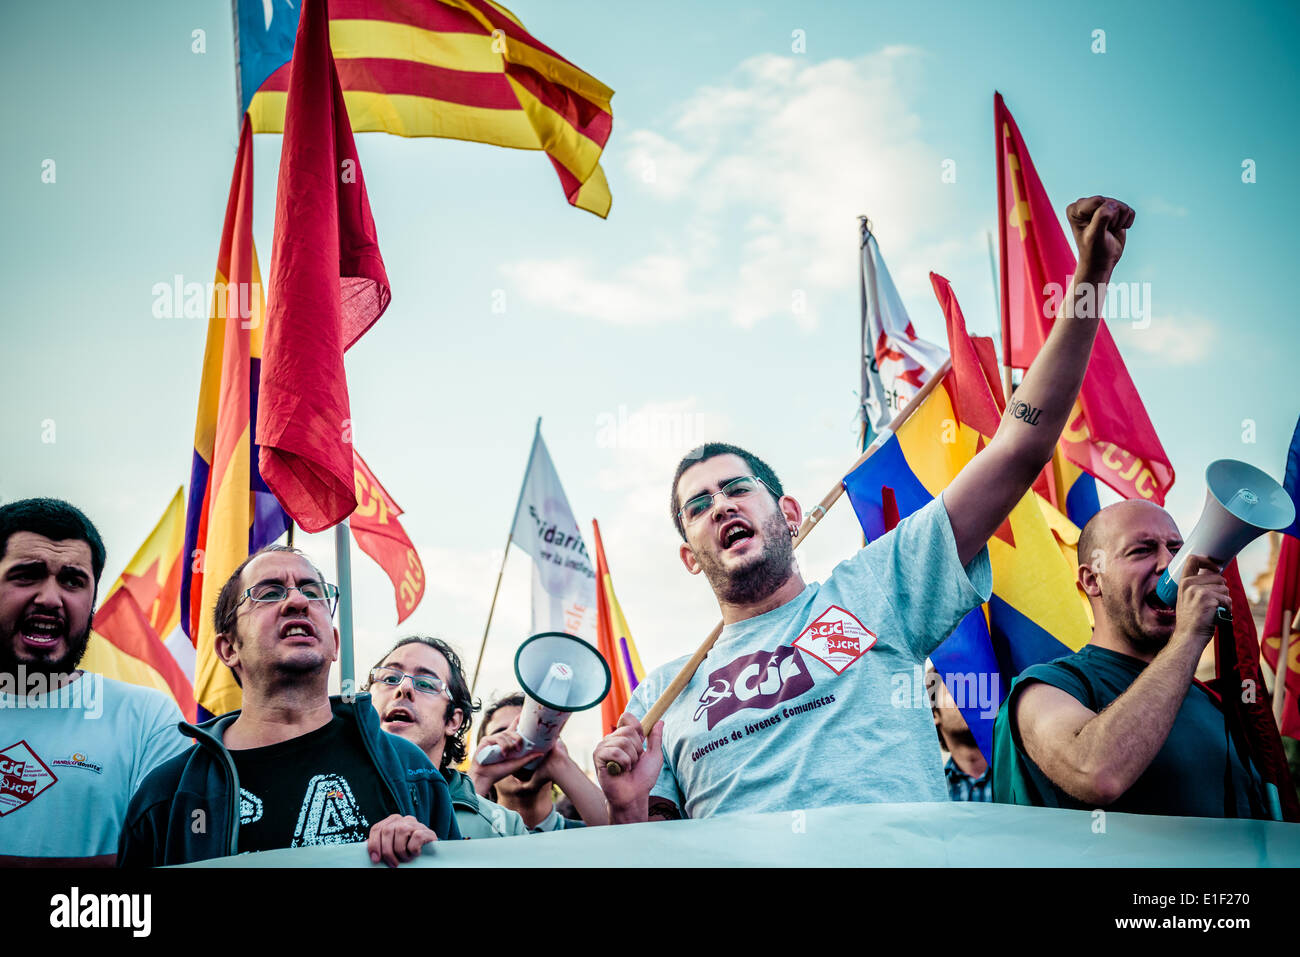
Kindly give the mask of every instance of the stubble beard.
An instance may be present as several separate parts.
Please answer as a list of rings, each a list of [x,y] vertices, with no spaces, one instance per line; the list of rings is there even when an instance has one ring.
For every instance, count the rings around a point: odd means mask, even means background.
[[[1153,655],[1164,649],[1171,635],[1153,634],[1144,629],[1141,620],[1143,605],[1139,604],[1136,608],[1103,595],[1103,607],[1110,620],[1115,623],[1133,649],[1143,655]]]
[[[735,605],[753,604],[767,598],[789,579],[792,571],[793,545],[784,516],[778,512],[762,522],[760,529],[764,542],[761,554],[749,564],[738,568],[728,568],[709,550],[703,550],[696,556],[719,601]]]

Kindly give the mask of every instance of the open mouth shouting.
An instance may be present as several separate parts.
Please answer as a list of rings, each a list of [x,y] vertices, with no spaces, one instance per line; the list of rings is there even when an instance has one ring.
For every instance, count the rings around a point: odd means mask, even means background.
[[[1153,587],[1145,596],[1143,603],[1146,608],[1153,612],[1156,619],[1161,625],[1171,625],[1175,624],[1176,613],[1174,608],[1168,607],[1159,599],[1156,591]]]
[[[718,531],[718,540],[722,551],[731,551],[739,547],[743,550],[744,546],[740,544],[755,537],[755,531],[749,523],[742,519],[733,519],[723,524]]]
[[[279,634],[281,639],[299,642],[316,640],[317,636],[314,628],[308,620],[299,618],[285,621],[280,626]]]
[[[51,649],[66,637],[66,622],[57,616],[35,614],[25,616],[18,630],[25,645],[32,649]]]
[[[395,705],[385,712],[382,718],[384,730],[399,734],[401,729],[412,726],[416,723],[416,719],[412,711],[403,706]]]

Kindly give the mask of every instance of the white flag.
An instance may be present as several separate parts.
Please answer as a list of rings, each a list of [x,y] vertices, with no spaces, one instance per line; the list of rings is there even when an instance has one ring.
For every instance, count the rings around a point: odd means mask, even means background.
[[[559,631],[594,641],[596,617],[596,574],[582,536],[538,428],[514,521],[512,541],[530,555],[534,562],[532,580],[532,632]]]
[[[949,357],[946,347],[918,339],[882,258],[874,236],[863,226],[864,242],[862,249],[862,288],[864,363],[864,406],[870,434],[882,430],[920,389],[928,378]]]

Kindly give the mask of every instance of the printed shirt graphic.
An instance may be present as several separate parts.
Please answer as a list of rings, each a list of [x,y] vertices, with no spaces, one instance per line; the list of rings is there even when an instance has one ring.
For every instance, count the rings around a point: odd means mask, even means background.
[[[940,497],[836,567],[824,584],[809,584],[797,598],[763,615],[725,627],[716,644],[665,717],[664,768],[651,793],[672,801],[693,819],[720,813],[748,813],[874,802],[946,801],[948,796],[930,711],[923,694],[913,694],[925,657],[941,643],[968,611],[987,599],[993,587],[986,549],[964,568],[959,562],[950,523]],[[685,656],[652,672],[633,694],[627,711],[640,718],[687,661]]]
[[[379,772],[371,760],[356,728],[338,716],[318,730],[284,742],[261,748],[231,751],[241,783],[239,853],[283,848],[354,843],[366,840],[372,825],[397,810]]]
[[[89,857],[115,853],[129,800],[147,773],[159,764],[186,749],[192,742],[176,728],[182,717],[174,701],[157,691],[86,673],[56,693],[24,695],[0,692],[0,854],[24,857]]]

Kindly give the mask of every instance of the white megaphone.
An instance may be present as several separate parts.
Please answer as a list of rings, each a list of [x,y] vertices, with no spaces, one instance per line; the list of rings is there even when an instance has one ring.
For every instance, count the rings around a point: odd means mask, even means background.
[[[1295,520],[1295,506],[1285,489],[1264,472],[1246,463],[1225,459],[1210,463],[1206,473],[1207,495],[1202,513],[1189,538],[1179,550],[1158,581],[1157,596],[1166,606],[1173,607],[1176,603],[1179,578],[1188,557],[1194,555],[1208,558],[1222,569],[1249,543],[1266,532],[1286,528]]]
[[[531,636],[522,643],[515,656],[515,674],[525,697],[516,731],[524,739],[525,751],[550,751],[571,714],[598,706],[610,689],[611,677],[608,665],[596,648],[576,636],[558,632],[545,632]],[[501,748],[490,745],[477,752],[476,760],[481,766],[502,761]],[[544,758],[539,757],[525,767],[534,769]]]

